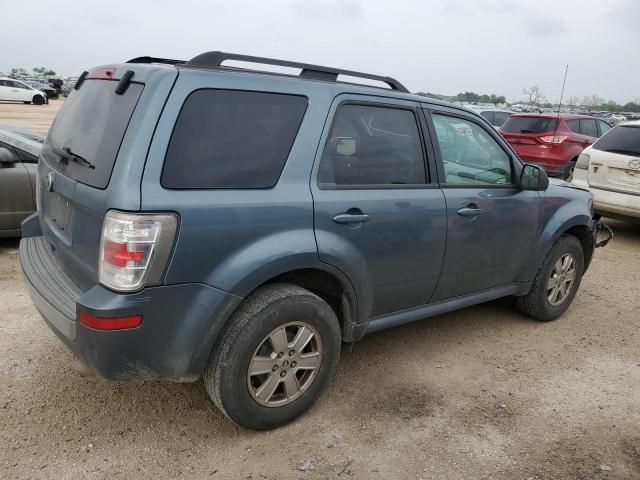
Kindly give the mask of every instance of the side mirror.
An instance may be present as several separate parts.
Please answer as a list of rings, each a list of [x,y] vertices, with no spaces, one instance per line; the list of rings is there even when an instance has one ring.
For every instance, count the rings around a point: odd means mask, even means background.
[[[524,164],[520,177],[520,186],[523,190],[538,191],[544,191],[548,188],[549,180],[544,169],[538,166],[530,164]]]
[[[16,157],[11,151],[4,147],[0,147],[0,164],[5,165],[18,163],[18,160]]]

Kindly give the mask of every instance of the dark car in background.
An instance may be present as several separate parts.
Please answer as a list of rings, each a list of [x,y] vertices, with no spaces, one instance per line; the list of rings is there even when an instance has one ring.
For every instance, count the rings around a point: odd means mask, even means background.
[[[36,210],[36,177],[38,157],[44,138],[34,133],[17,129],[11,129],[0,127],[0,237],[15,237],[20,236],[20,225],[22,221]]]
[[[571,180],[576,163],[580,154],[583,150],[612,127],[606,122],[588,115],[546,113],[541,114],[512,114],[500,128],[500,132],[524,162],[537,164],[543,167],[549,176],[559,177],[564,179]]]

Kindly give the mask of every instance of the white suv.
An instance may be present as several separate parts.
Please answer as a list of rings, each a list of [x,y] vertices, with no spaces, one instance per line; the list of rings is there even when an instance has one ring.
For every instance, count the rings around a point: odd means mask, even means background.
[[[41,105],[47,103],[47,98],[45,93],[32,87],[21,81],[4,77],[0,77],[0,101],[21,101],[25,103],[32,103],[36,105]]]
[[[613,128],[591,146],[586,148],[579,157],[574,171],[573,184],[589,189],[594,195],[594,207],[597,213],[607,217],[628,220],[640,221],[640,121],[632,121],[619,124]]]

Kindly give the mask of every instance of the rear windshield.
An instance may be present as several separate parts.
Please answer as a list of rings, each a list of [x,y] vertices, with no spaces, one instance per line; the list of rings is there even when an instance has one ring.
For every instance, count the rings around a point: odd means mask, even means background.
[[[306,97],[283,94],[224,90],[202,89],[194,92],[187,98],[177,119],[166,155],[161,182],[165,188],[186,189],[242,188],[270,188],[277,182],[295,139],[308,103]]]
[[[98,188],[105,188],[108,184],[118,151],[133,111],[143,89],[143,84],[131,83],[123,95],[117,95],[114,91],[118,82],[106,80],[86,80],[79,90],[73,90],[71,94],[64,102],[52,125],[42,152],[44,158],[66,174],[83,183]],[[80,158],[87,161],[70,161],[71,153],[75,159]]]
[[[592,148],[598,150],[629,155],[640,155],[640,126],[616,126],[604,136],[595,143]]]
[[[511,116],[506,121],[501,128],[504,131],[514,133],[543,133],[555,130],[557,126],[557,119],[541,117],[531,117]]]

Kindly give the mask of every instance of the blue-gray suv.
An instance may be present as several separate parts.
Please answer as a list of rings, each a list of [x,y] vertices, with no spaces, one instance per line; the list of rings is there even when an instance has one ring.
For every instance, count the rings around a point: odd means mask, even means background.
[[[287,423],[305,412],[324,391],[337,365],[342,342],[353,342],[371,332],[505,296],[513,296],[519,310],[540,321],[554,320],[570,306],[594,252],[599,224],[593,214],[591,194],[561,181],[550,181],[539,167],[524,164],[486,120],[467,109],[411,94],[394,78],[279,60],[208,51],[188,61],[143,57],[83,73],[53,123],[39,157],[36,213],[23,222],[20,256],[24,277],[34,303],[51,329],[89,369],[110,380],[165,379],[187,382],[202,378],[210,397],[231,420],[247,428],[268,429]],[[288,69],[292,74],[255,70],[250,67]]]

